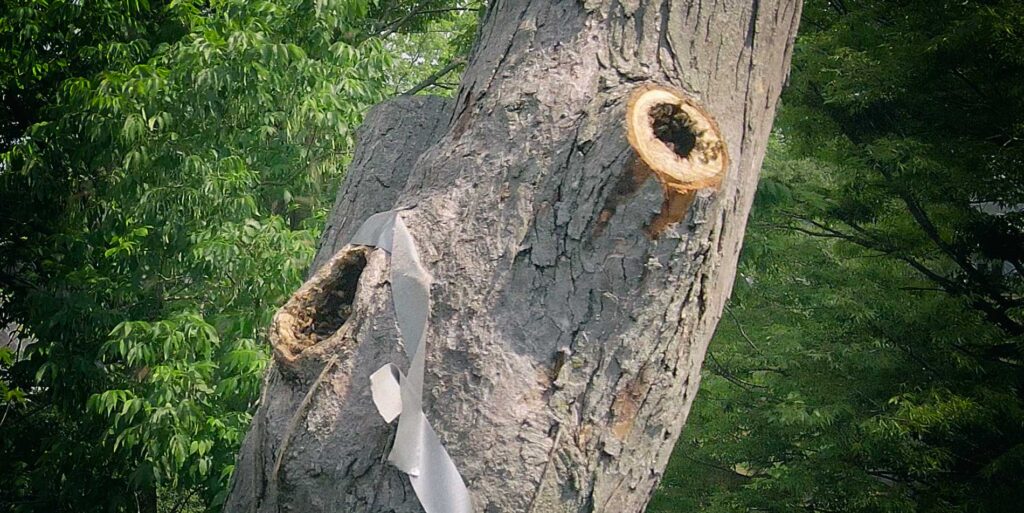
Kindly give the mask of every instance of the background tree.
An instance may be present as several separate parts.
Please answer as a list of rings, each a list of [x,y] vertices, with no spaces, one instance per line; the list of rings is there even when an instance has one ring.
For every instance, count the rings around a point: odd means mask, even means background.
[[[88,2],[64,1],[11,0],[0,6],[0,69],[4,70],[0,75],[0,152],[7,152],[29,126],[41,120],[42,111],[55,100],[62,82],[71,77],[88,76],[99,71],[145,61],[160,44],[174,41],[181,37],[186,27],[183,17],[185,4],[169,9],[166,2],[159,1],[152,4],[146,0],[118,1],[104,0]]]
[[[730,320],[712,346],[707,381],[695,408],[694,428],[680,445],[675,473],[651,511],[672,511],[681,506],[710,511],[1016,511],[1024,496],[1020,479],[1024,433],[1021,342],[1022,169],[1021,121],[1024,117],[1022,42],[1024,11],[1018,2],[844,2],[809,2],[794,62],[794,81],[785,98],[745,252]]]

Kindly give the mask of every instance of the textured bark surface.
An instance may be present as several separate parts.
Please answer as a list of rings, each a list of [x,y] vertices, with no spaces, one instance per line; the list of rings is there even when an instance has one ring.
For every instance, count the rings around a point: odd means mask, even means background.
[[[456,98],[451,103],[429,98],[400,98],[374,109],[361,130],[359,150],[340,193],[313,267],[329,262],[371,213],[400,207],[433,280],[424,410],[461,472],[479,512],[640,512],[657,484],[695,396],[705,351],[733,282],[736,262],[777,100],[786,75],[800,8],[800,0],[643,1],[511,0],[492,4]],[[406,476],[382,462],[395,428],[383,422],[371,402],[368,375],[385,363],[409,364],[397,341],[384,252],[369,252],[345,324],[269,369],[260,406],[238,462],[226,512],[421,512]],[[729,151],[729,171],[719,188],[699,190],[691,202],[667,201],[662,186],[638,160],[625,138],[625,106],[633,89],[651,81],[687,92],[717,121]]]

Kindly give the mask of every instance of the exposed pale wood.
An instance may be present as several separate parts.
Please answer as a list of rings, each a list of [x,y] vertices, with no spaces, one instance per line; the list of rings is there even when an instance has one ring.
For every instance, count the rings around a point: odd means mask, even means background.
[[[681,92],[660,85],[648,84],[637,88],[632,94],[628,103],[626,116],[627,138],[639,157],[656,175],[666,188],[682,193],[687,193],[706,188],[717,188],[728,168],[728,152],[717,125],[712,116]],[[656,124],[663,121],[670,116],[676,125],[692,139],[690,149],[677,148],[673,142],[662,141],[655,129]],[[675,115],[663,108],[670,107],[676,111]]]

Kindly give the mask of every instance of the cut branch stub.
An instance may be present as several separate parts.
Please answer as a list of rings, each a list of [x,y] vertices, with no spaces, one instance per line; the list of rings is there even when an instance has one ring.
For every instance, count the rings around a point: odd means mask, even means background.
[[[678,91],[659,85],[644,85],[635,90],[628,103],[626,119],[628,141],[644,162],[667,188],[683,194],[705,188],[716,187],[720,184],[729,164],[728,152],[715,120],[694,102]]]

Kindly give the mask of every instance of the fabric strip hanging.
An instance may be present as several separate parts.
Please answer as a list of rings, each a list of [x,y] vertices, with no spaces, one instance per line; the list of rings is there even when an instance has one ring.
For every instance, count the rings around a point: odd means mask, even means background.
[[[367,219],[349,242],[353,245],[373,246],[391,254],[391,279],[393,304],[400,335],[411,361],[407,376],[395,364],[386,364],[371,375],[371,390],[374,403],[384,420],[389,423],[398,417],[398,426],[393,447],[388,457],[389,462],[408,475],[415,492],[426,513],[471,513],[471,503],[468,491],[460,474],[421,410],[425,360],[424,345],[430,308],[429,289],[431,278],[421,264],[415,244],[398,211],[393,210],[376,214]]]

